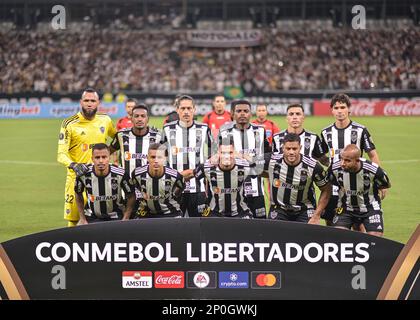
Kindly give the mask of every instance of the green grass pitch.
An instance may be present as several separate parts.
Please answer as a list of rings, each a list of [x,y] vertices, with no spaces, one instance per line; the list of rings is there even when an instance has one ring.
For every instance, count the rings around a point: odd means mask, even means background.
[[[0,120],[0,242],[29,234],[66,226],[63,216],[65,168],[56,162],[57,143],[61,120],[39,120]],[[383,203],[385,226],[385,237],[394,240],[405,243],[420,221],[420,118],[412,117],[368,117],[352,119],[367,126],[372,136],[384,168],[391,179],[392,187]],[[318,133],[333,121],[333,117],[306,117],[305,126],[308,130]],[[282,129],[286,126],[285,117],[271,117]],[[155,117],[149,121],[153,125],[161,128],[163,118]]]

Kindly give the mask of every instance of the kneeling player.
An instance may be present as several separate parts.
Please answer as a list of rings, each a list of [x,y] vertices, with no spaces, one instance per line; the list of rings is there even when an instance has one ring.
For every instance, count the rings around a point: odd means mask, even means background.
[[[138,213],[138,218],[173,217],[182,217],[182,213],[179,202],[182,192],[185,187],[182,175],[177,171],[165,165],[167,160],[166,153],[166,145],[162,145],[158,143],[154,143],[149,146],[147,158],[149,164],[135,169],[132,173],[132,180],[134,185],[140,192],[140,201]]]
[[[378,195],[381,190],[390,188],[390,183],[387,174],[376,164],[361,157],[361,151],[355,144],[350,144],[345,147],[341,154],[341,160],[334,162],[330,168],[330,177],[339,188],[339,196],[337,212],[333,219],[333,226],[340,228],[350,229],[353,224],[363,224],[368,233],[377,236],[382,236],[384,228],[381,205],[381,197]]]
[[[110,159],[110,152],[107,145],[103,143],[98,143],[93,146],[92,151],[92,157],[93,165],[87,165],[87,172],[76,178],[75,188],[76,198],[76,202],[80,217],[78,224],[79,225],[95,222],[108,221],[121,219],[123,215],[130,215],[133,209],[135,202],[135,197],[129,181],[129,176],[125,174],[124,169],[109,163]],[[85,208],[83,200],[83,192],[86,192],[88,201]],[[125,208],[123,201],[122,190],[127,197],[127,204]]]
[[[233,139],[224,138],[219,146],[218,153],[218,159],[217,163],[211,163],[214,161],[207,160],[204,165],[199,165],[194,171],[196,179],[206,178],[209,184],[210,193],[209,198],[209,207],[208,214],[204,214],[203,216],[227,217],[248,218],[254,217],[244,200],[244,190],[243,188],[245,179],[250,173],[249,163],[243,159],[235,158],[235,151]]]
[[[279,220],[300,222],[318,224],[322,212],[325,208],[331,193],[331,186],[327,174],[321,165],[313,159],[300,153],[301,148],[299,135],[291,133],[284,137],[283,144],[283,155],[279,154],[274,154],[266,167],[268,171],[270,182],[270,195],[271,205],[269,218]],[[316,205],[314,183],[318,186],[321,191],[317,208]]]

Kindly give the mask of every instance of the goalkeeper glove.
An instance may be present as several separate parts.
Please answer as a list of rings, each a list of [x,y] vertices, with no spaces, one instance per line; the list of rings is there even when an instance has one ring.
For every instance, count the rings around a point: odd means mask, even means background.
[[[81,176],[87,172],[88,170],[88,168],[86,164],[82,163],[78,163],[72,162],[69,167],[75,172],[77,176]]]

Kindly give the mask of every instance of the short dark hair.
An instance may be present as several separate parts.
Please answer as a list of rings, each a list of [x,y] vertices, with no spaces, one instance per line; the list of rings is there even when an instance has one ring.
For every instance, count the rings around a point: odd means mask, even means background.
[[[133,107],[132,112],[133,114],[136,109],[141,109],[146,110],[148,116],[149,114],[149,109],[147,105],[140,103]]]
[[[287,142],[298,142],[300,145],[300,136],[298,134],[294,133],[289,133],[284,137],[283,142],[284,145]]]
[[[85,93],[96,93],[96,94],[99,100],[100,98],[98,92],[94,88],[90,87],[86,88],[82,93],[81,98],[82,99]]]
[[[192,101],[193,106],[195,106],[195,104],[194,100],[191,96],[184,94],[177,96],[175,100],[175,107],[178,108],[179,108],[180,104],[181,101],[186,100]]]
[[[108,150],[108,152],[110,151],[108,145],[104,143],[96,143],[98,144],[94,144],[92,148],[92,154],[93,152],[93,151],[98,150],[104,150],[104,149]]]
[[[133,98],[128,98],[125,103],[126,104],[132,102],[136,103],[134,104],[136,105],[140,104],[139,103],[137,99]]]
[[[148,152],[152,150],[156,150],[157,152],[157,150],[166,151],[167,149],[167,148],[166,144],[157,143],[153,143],[149,145],[149,147]]]
[[[219,147],[222,146],[230,146],[228,145],[234,146],[234,140],[233,135],[229,134],[226,136],[219,136]]]
[[[217,97],[222,97],[226,99],[224,95],[225,94],[219,93],[221,94],[217,94],[213,97],[213,101],[215,101]]]
[[[337,102],[344,103],[348,106],[346,107],[350,107],[351,105],[350,97],[347,95],[343,93],[337,93],[339,94],[335,94],[332,99],[330,104],[330,108],[334,108],[333,107]]]
[[[289,109],[294,108],[300,108],[304,114],[304,110],[302,104],[290,104],[292,105],[288,105],[286,112],[287,111],[288,113]]]
[[[235,111],[236,106],[240,104],[245,104],[249,106],[251,110],[252,107],[251,104],[248,100],[242,99],[238,100],[235,100],[231,102],[231,113],[233,114]]]

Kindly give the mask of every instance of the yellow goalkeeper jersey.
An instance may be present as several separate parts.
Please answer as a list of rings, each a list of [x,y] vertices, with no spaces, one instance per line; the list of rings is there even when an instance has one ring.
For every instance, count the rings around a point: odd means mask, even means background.
[[[93,145],[99,143],[106,143],[107,137],[114,138],[116,131],[111,119],[108,115],[99,113],[96,114],[94,120],[88,120],[84,118],[81,112],[78,113],[64,120],[63,120],[59,136],[58,147],[57,161],[67,167],[73,162],[82,163],[91,163],[92,149]],[[72,170],[68,172],[73,172]]]

